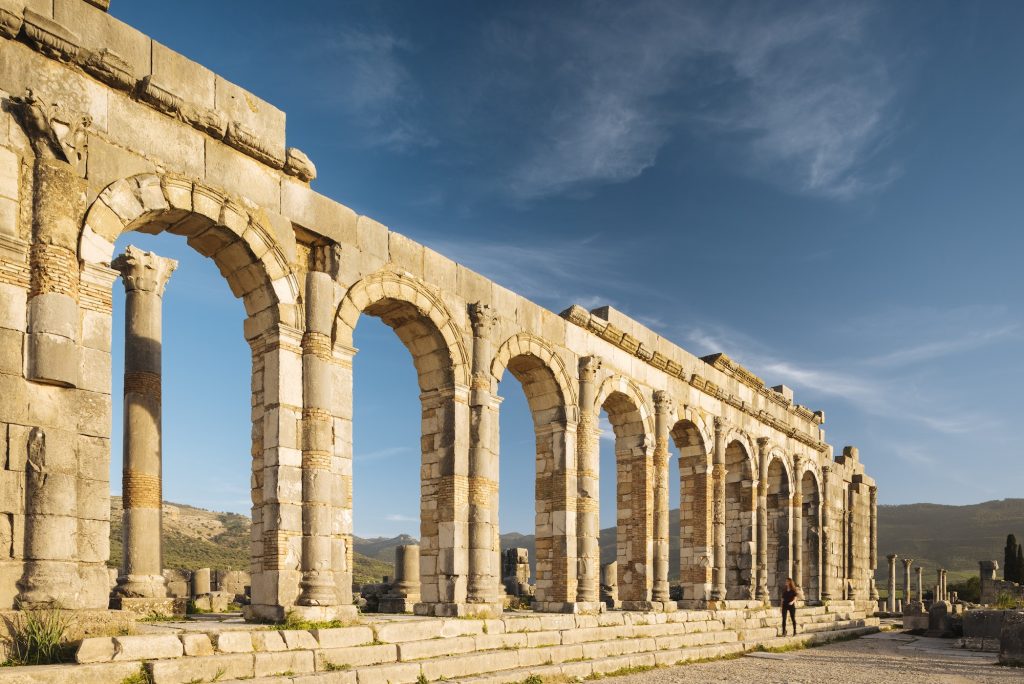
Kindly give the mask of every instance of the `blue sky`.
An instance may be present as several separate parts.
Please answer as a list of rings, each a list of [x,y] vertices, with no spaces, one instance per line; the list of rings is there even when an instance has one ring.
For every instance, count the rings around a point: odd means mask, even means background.
[[[1021,252],[1024,247],[1024,79],[1023,4],[1018,2],[782,3],[753,2],[509,3],[428,2],[115,2],[111,13],[287,111],[289,143],[307,152],[320,170],[313,187],[552,309],[611,304],[699,355],[723,350],[770,383],[792,385],[798,402],[826,412],[827,439],[838,449],[854,443],[880,487],[881,503],[965,503],[1022,495],[1024,451],[1015,431],[1024,415]],[[165,498],[219,510],[249,510],[248,348],[241,336],[242,311],[213,266],[173,236],[131,235],[129,241],[182,260],[165,296]],[[389,329],[366,317],[356,331],[355,528],[361,536],[416,533],[418,510],[418,396],[411,360]],[[532,532],[533,429],[521,390],[509,376],[502,384],[501,529]],[[614,521],[613,481],[605,478],[601,523]],[[112,485],[119,486],[120,442],[115,440]],[[610,441],[604,439],[603,472],[611,473]],[[115,346],[115,394],[120,397],[120,356]],[[115,325],[124,301],[116,286]]]

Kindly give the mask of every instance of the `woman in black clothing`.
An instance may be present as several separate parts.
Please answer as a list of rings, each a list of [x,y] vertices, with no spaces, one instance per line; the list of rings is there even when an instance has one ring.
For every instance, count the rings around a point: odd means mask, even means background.
[[[792,578],[787,578],[785,588],[782,594],[781,610],[782,612],[782,634],[786,636],[786,616],[789,615],[793,630],[794,636],[797,630],[795,620],[796,601],[798,593]]]

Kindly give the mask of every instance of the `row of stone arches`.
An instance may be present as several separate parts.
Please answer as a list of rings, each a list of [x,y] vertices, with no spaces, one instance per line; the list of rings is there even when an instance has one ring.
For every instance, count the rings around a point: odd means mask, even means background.
[[[586,542],[596,536],[596,497],[585,482],[599,474],[578,455],[585,415],[606,411],[615,436],[619,583],[623,603],[645,604],[668,578],[658,564],[667,561],[662,497],[666,451],[659,451],[656,418],[643,391],[626,377],[609,374],[584,397],[580,381],[551,346],[530,332],[516,332],[492,349],[493,318],[484,305],[453,313],[440,293],[411,275],[384,268],[342,291],[338,284],[336,247],[314,245],[304,288],[260,215],[208,186],[173,176],[144,175],[118,181],[103,191],[86,216],[77,249],[84,267],[105,268],[118,235],[133,230],[179,234],[203,255],[212,258],[247,310],[246,335],[253,350],[254,397],[253,440],[253,570],[264,579],[253,584],[253,600],[273,617],[291,603],[313,608],[351,604],[352,534],[352,336],[361,315],[376,316],[392,329],[411,354],[421,392],[421,600],[425,612],[455,614],[468,604],[493,605],[497,600],[497,386],[507,370],[522,386],[533,418],[536,441],[537,588],[540,607],[553,610],[593,599],[593,550]],[[679,452],[681,498],[680,571],[686,599],[713,598],[712,458],[717,432],[694,408],[684,407],[668,416],[668,431]],[[738,430],[725,437],[726,599],[752,598],[757,590],[758,468],[753,440]],[[793,476],[782,454],[769,460],[767,479],[769,564],[761,569],[770,587],[792,571],[793,556],[821,557],[809,534],[793,543]],[[814,497],[803,501],[797,519],[812,521],[818,514],[819,487],[812,470],[799,475],[813,485]],[[303,426],[296,443],[283,443],[281,427],[292,420]],[[804,587],[813,587],[820,571],[809,562],[799,567]],[[292,450],[300,452],[300,465],[283,466]],[[297,523],[291,511],[302,510]]]

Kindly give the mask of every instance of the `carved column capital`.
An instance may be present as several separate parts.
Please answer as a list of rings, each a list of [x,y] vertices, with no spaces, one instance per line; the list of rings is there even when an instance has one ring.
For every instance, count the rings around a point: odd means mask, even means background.
[[[723,432],[728,428],[728,421],[724,417],[718,416],[713,417],[713,423],[716,431]]]
[[[675,401],[667,391],[661,390],[656,390],[653,394],[654,405],[656,413],[663,413],[670,414],[674,412],[675,408]]]
[[[314,245],[311,250],[310,261],[310,271],[325,273],[335,280],[340,272],[342,251],[342,247],[335,242],[319,245]]]
[[[496,314],[489,304],[479,302],[475,302],[468,305],[468,312],[473,331],[474,337],[480,338],[484,338],[488,337],[496,321]]]
[[[759,437],[756,441],[761,452],[765,452],[768,448],[771,441],[769,437]]]
[[[176,260],[161,257],[151,252],[144,251],[130,244],[126,249],[125,253],[114,259],[111,263],[112,268],[120,272],[126,291],[139,291],[152,293],[158,296],[163,296],[165,286],[172,272],[177,268],[178,264]]]
[[[909,571],[910,567],[913,563],[913,559],[911,558],[905,558],[901,560],[908,571]]]
[[[579,374],[581,382],[594,382],[598,371],[602,368],[602,359],[598,356],[586,356],[579,359]]]

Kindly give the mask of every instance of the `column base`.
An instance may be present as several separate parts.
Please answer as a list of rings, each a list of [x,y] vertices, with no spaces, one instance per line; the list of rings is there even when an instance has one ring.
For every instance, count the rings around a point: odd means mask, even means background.
[[[421,616],[446,617],[499,618],[503,611],[503,603],[446,603],[442,602],[432,603],[425,603],[421,602],[414,604],[413,613]]]
[[[185,598],[155,598],[135,597],[113,596],[110,601],[110,609],[115,610],[120,610],[144,617],[156,616],[161,617],[184,617],[187,613],[189,600]]]
[[[338,620],[354,619],[358,614],[358,608],[354,605],[314,606],[304,606],[296,605],[287,610],[285,616],[286,620],[289,615],[293,615],[302,620],[313,622],[326,622]]]
[[[146,575],[131,574],[118,576],[117,584],[113,590],[114,596],[128,598],[162,599],[167,597],[166,580],[162,575]]]
[[[551,613],[574,614],[598,614],[606,611],[607,607],[603,602],[536,602],[535,600],[533,607],[534,612]]]
[[[378,613],[400,614],[405,613],[413,613],[415,605],[420,601],[418,597],[385,597],[378,600]]]
[[[621,610],[626,611],[657,612],[674,612],[679,609],[676,601],[621,601]]]
[[[75,563],[66,561],[44,561],[34,560],[27,563],[24,577],[16,583],[20,591],[16,598],[16,604],[19,609],[49,608],[54,607],[74,609],[79,607],[78,603],[79,585],[78,567]]]

